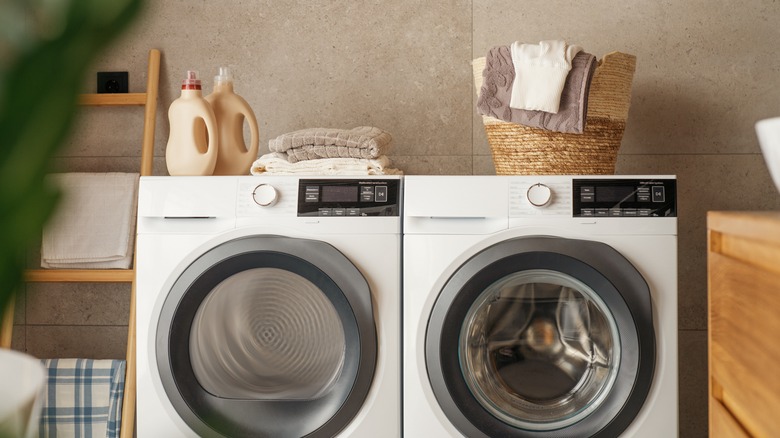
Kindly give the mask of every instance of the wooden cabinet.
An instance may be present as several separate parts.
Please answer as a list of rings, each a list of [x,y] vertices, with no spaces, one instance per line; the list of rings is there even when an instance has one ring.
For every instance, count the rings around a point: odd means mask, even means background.
[[[709,404],[710,437],[772,437],[780,433],[780,212],[709,212],[708,224]]]

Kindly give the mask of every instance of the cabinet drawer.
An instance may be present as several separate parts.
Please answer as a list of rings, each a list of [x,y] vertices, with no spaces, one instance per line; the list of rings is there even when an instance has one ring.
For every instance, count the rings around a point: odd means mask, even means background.
[[[711,251],[709,255],[710,319],[710,376],[723,388],[720,400],[727,409],[750,434],[757,436],[774,436],[780,428],[780,374],[777,370],[780,365],[780,290],[780,273],[761,268],[752,263]]]

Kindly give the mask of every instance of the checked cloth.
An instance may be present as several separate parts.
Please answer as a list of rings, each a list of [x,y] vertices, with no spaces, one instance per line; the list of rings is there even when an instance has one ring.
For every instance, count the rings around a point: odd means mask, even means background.
[[[41,361],[47,369],[47,379],[45,388],[39,428],[39,438],[81,437],[90,438],[114,438],[119,436],[125,376],[125,361],[117,360],[66,359],[47,359]]]

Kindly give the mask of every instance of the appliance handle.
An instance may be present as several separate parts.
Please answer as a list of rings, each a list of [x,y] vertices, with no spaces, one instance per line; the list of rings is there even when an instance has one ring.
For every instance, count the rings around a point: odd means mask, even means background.
[[[410,217],[418,219],[444,220],[485,220],[490,218],[486,216],[408,216]]]
[[[438,216],[417,215],[413,216],[407,216],[404,221],[404,226],[407,233],[444,234],[456,233],[477,234],[487,234],[503,230],[508,228],[508,219],[506,216],[502,217],[486,216],[468,216],[456,215]]]

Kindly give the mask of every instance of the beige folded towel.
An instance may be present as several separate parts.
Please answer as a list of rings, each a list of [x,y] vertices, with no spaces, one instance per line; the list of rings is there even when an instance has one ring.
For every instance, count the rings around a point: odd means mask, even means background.
[[[63,199],[53,217],[44,230],[41,251],[41,267],[48,268],[95,269],[125,269],[131,266],[135,225],[135,213],[139,175],[135,173],[67,173],[51,175],[52,180],[63,189]]]
[[[402,175],[402,171],[389,167],[391,163],[390,159],[383,155],[375,159],[339,158],[326,158],[301,161],[293,163],[289,162],[284,154],[278,153],[269,153],[258,158],[253,164],[250,170],[253,175],[273,174],[288,175]]]
[[[361,126],[349,130],[332,128],[310,128],[283,134],[269,141],[269,148],[271,152],[287,153],[287,160],[294,163],[299,161],[326,158],[352,158],[373,159],[387,154],[392,144],[392,136],[387,132],[375,127]]]

